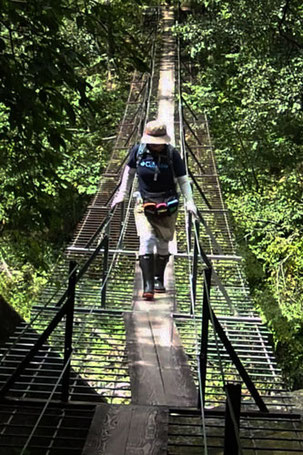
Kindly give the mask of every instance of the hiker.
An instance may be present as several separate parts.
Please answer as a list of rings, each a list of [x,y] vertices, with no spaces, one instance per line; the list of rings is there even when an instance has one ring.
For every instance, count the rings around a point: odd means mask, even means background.
[[[176,187],[177,182],[186,201],[186,210],[196,216],[197,210],[193,200],[192,192],[183,161],[179,153],[170,143],[170,138],[167,134],[166,125],[157,119],[147,123],[140,144],[136,144],[131,150],[129,158],[124,170],[120,186],[112,202],[111,207],[123,201],[128,194],[132,184],[134,176],[137,172],[139,191],[134,211],[137,233],[140,239],[139,262],[142,272],[144,285],[143,298],[147,300],[153,300],[154,292],[159,293],[167,292],[164,285],[164,271],[169,258],[169,251],[168,244],[173,238],[177,216],[179,199]],[[156,247],[156,256],[153,255]]]

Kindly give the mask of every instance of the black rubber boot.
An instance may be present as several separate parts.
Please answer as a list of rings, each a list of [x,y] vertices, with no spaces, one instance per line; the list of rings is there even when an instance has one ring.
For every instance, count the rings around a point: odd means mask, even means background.
[[[152,254],[145,254],[147,255],[143,255],[139,256],[139,264],[141,268],[143,277],[143,298],[147,300],[152,300],[154,295],[154,255]]]
[[[164,274],[167,263],[169,259],[169,255],[156,255],[155,260],[155,276],[154,289],[156,293],[165,293],[166,291],[165,287],[164,286]]]

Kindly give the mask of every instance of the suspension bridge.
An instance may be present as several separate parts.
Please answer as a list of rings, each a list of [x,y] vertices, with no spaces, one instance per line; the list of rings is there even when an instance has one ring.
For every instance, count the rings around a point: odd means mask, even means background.
[[[30,323],[20,320],[13,334],[1,349],[0,378],[0,454],[75,455],[200,454],[251,455],[303,453],[303,433],[302,416],[295,411],[274,356],[268,331],[253,306],[245,276],[242,258],[238,255],[227,211],[223,199],[206,116],[196,113],[186,102],[186,83],[195,80],[195,66],[171,31],[176,19],[172,8],[150,8],[146,19],[151,32],[145,45],[150,50],[150,72],[146,74],[134,73],[124,114],[120,124],[110,159],[99,186],[49,282],[33,309]],[[182,206],[179,212],[175,239],[170,244],[171,257],[165,275],[167,293],[156,295],[152,303],[141,299],[141,278],[137,258],[138,244],[133,213],[135,182],[126,201],[113,210],[109,209],[131,145],[140,140],[146,120],[162,117],[185,163],[198,209],[198,221],[191,219]]]

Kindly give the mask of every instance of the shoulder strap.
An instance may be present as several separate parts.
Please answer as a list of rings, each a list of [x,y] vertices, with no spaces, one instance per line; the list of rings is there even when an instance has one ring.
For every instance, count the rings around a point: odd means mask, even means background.
[[[167,147],[167,157],[170,168],[173,175],[173,178],[175,178],[175,174],[173,162],[173,157],[174,147],[170,144],[168,144]],[[142,159],[144,154],[147,152],[147,148],[145,143],[141,143],[139,146],[136,156],[136,168],[138,167]]]
[[[146,144],[144,143],[140,143],[136,156],[136,168],[138,167],[141,160],[142,160],[143,156],[146,152]]]
[[[173,157],[174,147],[170,144],[168,144],[167,149],[167,155],[169,163],[170,168],[174,178],[175,178],[175,174],[173,162]]]

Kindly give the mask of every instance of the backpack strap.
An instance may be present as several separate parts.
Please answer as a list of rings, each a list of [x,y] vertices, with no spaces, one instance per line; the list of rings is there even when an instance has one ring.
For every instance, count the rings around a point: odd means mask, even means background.
[[[136,154],[136,167],[137,169],[139,165],[143,157],[143,156],[146,152],[146,148],[147,148],[145,143],[140,143],[138,150]]]
[[[174,147],[170,144],[168,144],[167,149],[167,153],[168,157],[169,165],[170,166],[173,177],[175,180],[175,174],[173,162],[173,157]]]
[[[175,178],[175,174],[173,162],[173,156],[174,148],[171,144],[167,144],[167,153],[168,163],[170,167],[174,180]],[[138,150],[136,154],[136,167],[137,169],[145,153],[147,153],[147,147],[146,143],[140,143]]]

